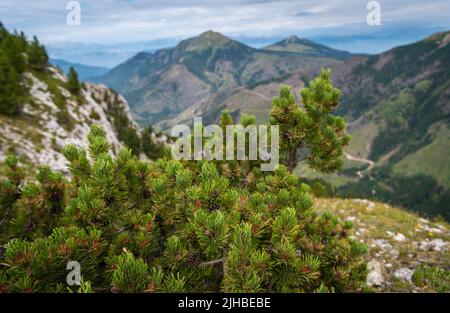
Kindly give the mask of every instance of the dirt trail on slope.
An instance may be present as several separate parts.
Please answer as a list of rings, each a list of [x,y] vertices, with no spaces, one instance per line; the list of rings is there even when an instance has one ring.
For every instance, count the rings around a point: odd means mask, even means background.
[[[361,178],[365,177],[364,176],[363,172],[370,172],[370,171],[375,164],[373,161],[366,159],[359,158],[351,155],[347,153],[344,153],[347,159],[350,160],[351,160],[368,164],[368,168],[363,171],[357,171],[357,175]]]
[[[243,91],[254,95],[262,98],[265,100],[270,101],[271,101],[273,100],[264,95],[255,91],[251,90],[246,89],[248,90],[243,90]]]

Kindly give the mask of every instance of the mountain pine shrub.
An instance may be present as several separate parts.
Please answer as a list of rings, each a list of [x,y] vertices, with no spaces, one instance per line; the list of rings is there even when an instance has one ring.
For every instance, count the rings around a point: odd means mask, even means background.
[[[5,242],[0,271],[0,289],[9,292],[111,291],[116,292],[205,292],[210,291],[249,292],[357,291],[364,287],[365,265],[361,259],[365,246],[348,238],[349,223],[340,223],[332,214],[315,212],[308,185],[303,184],[282,165],[273,173],[258,179],[255,189],[238,188],[219,172],[214,162],[201,161],[194,164],[167,159],[160,159],[152,163],[138,160],[128,149],[123,149],[114,159],[110,153],[110,146],[101,127],[93,126],[89,135],[89,146],[87,151],[70,144],[64,151],[72,178],[68,179],[46,167],[40,168],[35,181],[24,180],[23,171],[14,157],[8,158],[4,165],[0,191],[0,208],[2,216],[2,238]],[[66,287],[65,282],[69,260],[81,263],[82,287]]]
[[[304,162],[317,171],[328,173],[341,169],[343,165],[343,148],[350,142],[350,136],[345,133],[345,120],[341,117],[333,115],[333,111],[338,106],[341,93],[339,89],[333,87],[330,70],[322,70],[320,76],[313,80],[301,92],[302,104],[298,104],[289,86],[282,86],[278,97],[274,99],[270,117],[271,124],[279,125],[280,133],[280,162],[286,166],[289,172],[293,171],[298,163]],[[259,180],[263,176],[260,170],[261,161],[245,161],[225,160],[225,153],[222,161],[218,162],[219,171],[232,182],[253,190]],[[228,112],[222,112],[220,120],[225,142],[226,138],[225,134],[226,126],[234,124],[233,118]],[[257,124],[255,116],[243,114],[240,123],[244,127]],[[246,145],[250,142],[246,136]],[[247,160],[250,152],[246,151]]]
[[[281,156],[289,170],[293,170],[299,161],[306,161],[311,168],[323,172],[332,172],[341,168],[344,162],[342,158],[343,148],[349,143],[350,138],[345,132],[345,120],[341,117],[332,114],[333,110],[337,108],[341,94],[340,90],[333,87],[331,79],[331,71],[322,69],[320,76],[309,82],[309,86],[301,90],[302,106],[297,104],[289,86],[285,86],[281,88],[279,97],[275,98],[271,114],[271,124],[280,125],[280,143],[283,152]]]

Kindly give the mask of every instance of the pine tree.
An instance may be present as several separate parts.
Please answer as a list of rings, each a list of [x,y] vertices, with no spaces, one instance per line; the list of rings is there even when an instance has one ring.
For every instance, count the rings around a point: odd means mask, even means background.
[[[7,29],[6,29],[1,21],[0,22],[0,45],[4,39],[5,39],[8,34],[8,33]]]
[[[145,155],[151,159],[155,159],[159,158],[163,156],[164,148],[164,144],[160,143],[156,143],[154,138],[153,135],[153,130],[151,126],[148,126],[143,130],[142,135],[142,150],[145,154]]]
[[[21,104],[25,95],[25,91],[21,83],[21,80],[19,75],[14,67],[6,55],[1,48],[0,51],[0,114],[14,115],[20,112]]]
[[[47,67],[48,63],[48,56],[45,47],[40,44],[36,36],[34,36],[32,41],[28,46],[28,53],[27,51],[28,59],[28,63],[30,67],[31,68],[38,71],[42,71]]]
[[[0,242],[6,241],[9,237],[3,238],[4,234],[8,234],[8,227],[14,213],[14,204],[20,197],[20,185],[22,184],[25,174],[23,169],[18,164],[18,159],[14,156],[7,156],[3,165],[0,169],[0,177],[3,176],[7,178],[6,180],[0,180]]]
[[[67,87],[70,92],[75,95],[77,95],[80,93],[81,87],[76,70],[72,67],[70,67],[68,75]]]
[[[21,74],[25,69],[25,61],[24,57],[25,49],[23,42],[19,36],[11,35],[7,35],[2,42],[0,49],[2,49],[9,61],[12,66],[13,66],[16,73]]]

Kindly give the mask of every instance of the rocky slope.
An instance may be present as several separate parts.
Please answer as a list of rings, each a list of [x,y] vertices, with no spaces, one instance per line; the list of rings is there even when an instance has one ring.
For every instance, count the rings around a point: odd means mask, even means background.
[[[368,263],[368,271],[367,282],[375,291],[384,292],[450,292],[450,226],[442,221],[433,221],[391,206],[382,203],[360,199],[337,199],[317,198],[314,203],[316,208],[323,212],[328,211],[334,213],[343,220],[351,221],[354,226],[351,235],[356,239],[366,244],[368,251],[365,258]]]
[[[18,155],[22,162],[30,165],[47,164],[58,170],[66,170],[65,159],[60,151],[64,146],[70,143],[82,146],[87,146],[86,140],[90,125],[95,124],[101,124],[107,133],[108,140],[112,143],[115,152],[126,145],[119,137],[116,120],[119,112],[121,117],[128,121],[129,127],[139,132],[139,128],[132,120],[126,100],[115,92],[105,86],[87,83],[83,84],[80,96],[74,97],[66,88],[67,77],[54,67],[48,67],[46,74],[28,72],[24,74],[24,83],[28,91],[29,97],[23,105],[21,114],[14,116],[0,115],[0,162],[8,153],[14,153]]]
[[[92,124],[98,124],[104,128],[114,153],[123,147],[129,148],[134,155],[143,158],[157,158],[162,154],[166,137],[156,136],[150,128],[142,129],[132,120],[127,101],[115,91],[105,86],[88,83],[80,83],[79,77],[76,71],[70,70],[67,76],[59,69],[50,64],[46,49],[35,36],[31,41],[23,32],[9,32],[0,21],[0,162],[9,154],[16,154],[32,173],[37,165],[49,164],[55,170],[65,170],[65,160],[61,152],[63,147],[70,143],[85,147],[87,143],[87,135]]]

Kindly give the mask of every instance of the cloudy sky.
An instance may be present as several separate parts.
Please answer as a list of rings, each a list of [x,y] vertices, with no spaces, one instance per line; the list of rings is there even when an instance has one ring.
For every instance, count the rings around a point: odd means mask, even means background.
[[[0,19],[10,28],[15,28],[36,34],[46,42],[61,41],[75,41],[95,43],[108,43],[138,41],[170,37],[182,37],[191,36],[212,29],[231,35],[264,36],[290,32],[311,34],[333,32],[333,28],[344,28],[355,33],[362,32],[361,25],[368,29],[366,22],[367,11],[366,6],[369,1],[353,0],[326,1],[310,0],[289,1],[263,0],[83,0],[79,1],[81,8],[81,26],[70,26],[66,25],[67,0],[0,0]],[[423,0],[380,1],[382,24],[387,24],[439,27],[449,27],[450,0],[427,1]]]
[[[300,37],[322,38],[328,43],[333,44],[331,38],[343,38],[336,46],[357,52],[371,52],[366,50],[382,50],[404,41],[418,39],[435,31],[450,29],[450,0],[380,0],[381,10],[381,26],[369,26],[366,22],[368,0],[330,0],[326,1],[312,0],[127,0],[80,0],[81,10],[81,26],[69,26],[66,22],[68,0],[0,0],[0,20],[10,29],[24,30],[28,35],[36,34],[45,44],[72,42],[79,42],[89,44],[120,44],[134,42],[146,42],[158,39],[173,38],[179,39],[189,37],[211,29],[236,38],[243,37],[277,37],[294,34]],[[370,37],[382,38],[384,46],[377,47],[360,41]],[[347,42],[351,36],[352,42]],[[354,38],[361,38],[359,42]]]

